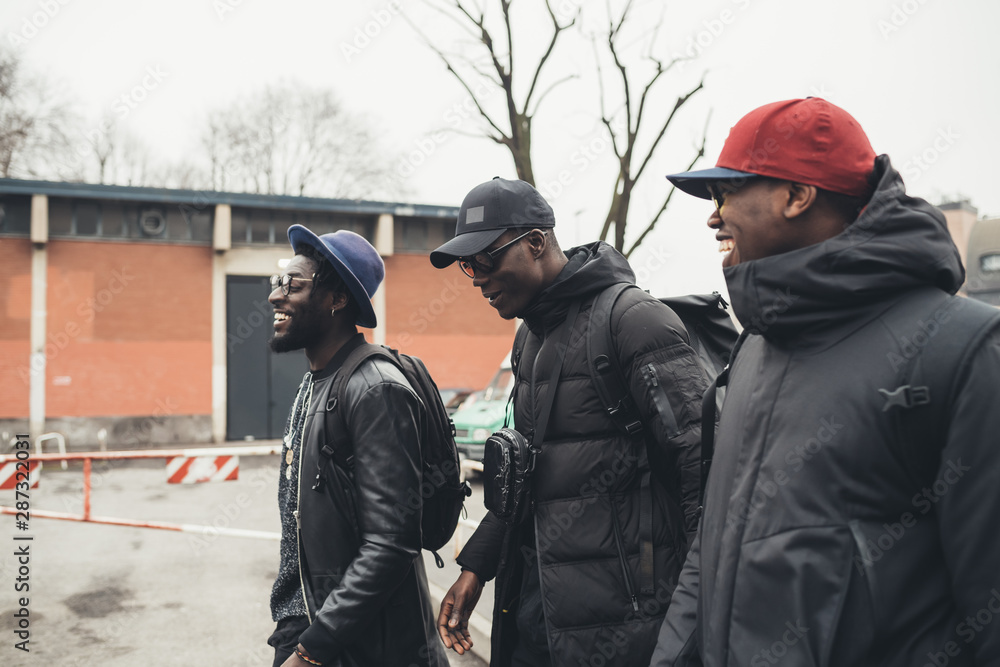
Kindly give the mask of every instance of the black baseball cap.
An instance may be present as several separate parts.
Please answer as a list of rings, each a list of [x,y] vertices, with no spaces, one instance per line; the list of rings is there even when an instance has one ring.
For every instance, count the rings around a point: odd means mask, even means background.
[[[554,211],[537,190],[525,181],[495,178],[477,186],[470,191],[462,203],[458,216],[455,237],[430,253],[431,263],[437,268],[444,268],[456,261],[458,257],[471,256],[485,249],[507,230],[513,228],[551,228],[555,226]]]

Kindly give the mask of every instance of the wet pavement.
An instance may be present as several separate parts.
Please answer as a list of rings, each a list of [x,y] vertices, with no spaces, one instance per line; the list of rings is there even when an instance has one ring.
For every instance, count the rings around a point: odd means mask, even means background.
[[[273,629],[268,603],[278,561],[278,541],[31,518],[27,532],[16,530],[14,516],[1,515],[0,534],[0,665],[11,667],[42,665],[131,667],[135,665],[169,666],[193,664],[271,666],[274,651],[264,642]],[[239,481],[188,485],[167,484],[164,460],[95,463],[93,471],[92,515],[272,532],[278,532],[276,456],[241,457]],[[43,471],[40,488],[31,490],[30,509],[82,514],[82,464],[74,462],[66,472],[52,464]],[[433,595],[441,596],[459,575],[451,547],[440,551],[447,564],[443,571],[435,568],[431,554],[424,552]],[[482,613],[473,629],[477,652],[488,651],[488,616],[492,603],[492,583],[479,606]],[[21,596],[28,596],[29,654],[15,648],[15,618]],[[29,591],[13,591],[20,565],[14,551],[29,545]],[[468,505],[472,519],[485,515],[478,487]],[[450,655],[453,665],[486,665],[479,657]],[[0,504],[12,506],[14,491],[0,491]],[[33,540],[13,540],[30,535]]]

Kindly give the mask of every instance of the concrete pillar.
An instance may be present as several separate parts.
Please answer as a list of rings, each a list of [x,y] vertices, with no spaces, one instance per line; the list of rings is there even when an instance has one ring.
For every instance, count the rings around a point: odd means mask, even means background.
[[[47,379],[45,347],[47,335],[47,252],[48,230],[48,201],[46,195],[33,195],[31,206],[32,276],[31,281],[30,350],[29,368],[31,368],[29,390],[29,432],[32,440],[37,440],[45,431],[46,377]]]
[[[226,204],[218,204],[215,208],[215,212],[213,222],[213,248],[217,251],[227,251],[231,249],[231,241],[232,235],[231,231],[232,221],[231,207]]]
[[[375,248],[383,258],[390,257],[394,254],[394,218],[392,214],[385,213],[379,215],[376,223],[374,243]],[[373,332],[373,342],[380,344],[386,344],[386,292],[389,288],[388,281],[383,281],[373,300],[373,305],[379,326]]]
[[[225,442],[227,430],[227,347],[226,296],[227,252],[231,247],[231,209],[229,205],[220,204],[215,207],[213,234],[213,241],[212,294],[211,332],[212,344],[212,440],[217,443]]]
[[[385,213],[378,216],[375,232],[375,237],[373,245],[382,257],[391,257],[394,253],[394,215]]]
[[[387,286],[384,280],[382,285],[377,291],[372,301],[373,306],[376,316],[378,325],[373,331],[373,342],[380,344],[386,344],[386,290]]]

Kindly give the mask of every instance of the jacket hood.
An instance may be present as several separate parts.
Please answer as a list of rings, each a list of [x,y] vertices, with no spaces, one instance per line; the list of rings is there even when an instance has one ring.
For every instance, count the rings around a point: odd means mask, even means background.
[[[556,326],[564,320],[571,301],[594,293],[614,284],[625,282],[635,283],[635,275],[624,256],[607,243],[600,241],[568,249],[565,253],[569,261],[553,282],[539,293],[522,317],[531,331],[537,333]]]
[[[874,177],[878,184],[872,198],[859,217],[843,233],[820,243],[779,255],[742,263],[724,270],[734,313],[745,328],[766,338],[781,340],[820,330],[859,316],[868,307],[915,288],[933,286],[952,294],[962,285],[965,275],[958,250],[949,234],[943,213],[924,200],[907,196],[899,173],[892,167],[887,155],[876,157]]]

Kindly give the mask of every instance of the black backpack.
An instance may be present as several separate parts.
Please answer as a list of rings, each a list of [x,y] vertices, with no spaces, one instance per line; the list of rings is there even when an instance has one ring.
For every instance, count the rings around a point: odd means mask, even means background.
[[[443,568],[444,562],[436,552],[450,540],[457,526],[465,498],[471,495],[471,487],[461,480],[459,457],[454,438],[455,431],[435,383],[421,360],[381,345],[365,343],[350,353],[335,377],[326,409],[326,423],[329,440],[321,449],[321,456],[331,459],[338,465],[349,472],[353,470],[353,443],[347,430],[342,413],[337,408],[342,402],[348,379],[365,360],[377,356],[388,360],[401,370],[413,390],[426,408],[427,426],[421,445],[423,481],[418,495],[414,493],[412,510],[421,509],[422,547],[433,552],[437,566]]]
[[[614,349],[611,323],[613,307],[623,292],[636,286],[630,283],[620,283],[604,289],[594,300],[586,336],[588,366],[597,392],[609,416],[617,428],[639,442],[645,438],[645,430],[641,415],[631,395],[617,354]],[[688,332],[689,341],[708,377],[713,379],[725,368],[738,335],[726,309],[728,305],[718,292],[711,295],[692,295],[659,299],[678,315]],[[640,449],[640,504],[638,520],[639,526],[640,594],[652,594],[654,574],[652,503],[650,484],[651,470],[645,446]],[[679,428],[665,391],[658,391],[654,399],[670,435],[676,434]]]
[[[623,292],[636,285],[623,282],[603,290],[594,301],[591,318],[595,325],[588,328],[587,337],[589,366],[597,391],[611,418],[622,431],[632,434],[641,429],[641,418],[631,398],[617,356],[614,352],[611,327],[611,315],[614,305]],[[661,298],[660,301],[669,307],[678,315],[688,332],[690,343],[709,379],[715,379],[727,365],[738,334],[727,311],[728,305],[719,292],[708,295],[692,295]],[[664,417],[669,420],[673,417],[673,410],[663,410]],[[676,432],[677,424],[667,424]]]

